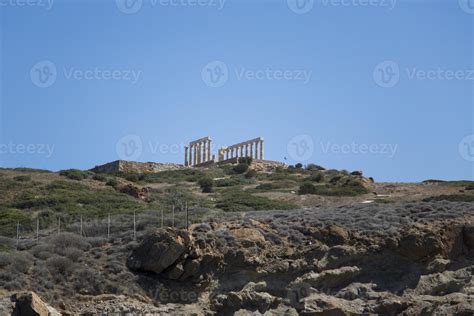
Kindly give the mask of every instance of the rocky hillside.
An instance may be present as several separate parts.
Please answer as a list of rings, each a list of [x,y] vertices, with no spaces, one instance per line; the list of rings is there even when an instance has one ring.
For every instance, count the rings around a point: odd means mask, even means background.
[[[3,258],[2,270],[12,273],[17,269],[15,262],[30,261],[28,268],[15,272],[24,289],[34,290],[51,305],[60,311],[89,315],[110,312],[154,313],[183,315],[192,312],[197,315],[246,315],[250,313],[272,315],[364,315],[368,314],[401,315],[468,315],[474,313],[474,206],[471,202],[438,202],[399,203],[391,205],[378,204],[297,210],[233,214],[227,219],[192,225],[188,230],[170,228],[150,230],[139,237],[138,243],[126,241],[126,235],[116,237],[109,243],[85,239],[81,240],[68,235],[53,238],[43,245],[31,245],[16,253],[16,261]],[[62,270],[59,258],[70,258],[74,248],[81,253]]]
[[[358,172],[330,170],[314,165],[268,169],[250,161],[212,168],[172,170],[155,173],[118,172],[113,174],[76,170],[65,170],[58,173],[31,169],[0,169],[0,315],[22,315],[27,311],[87,315],[107,314],[200,315],[363,315],[372,314],[395,315],[470,315],[474,313],[474,183],[469,181],[446,182],[434,180],[411,184],[377,183]],[[186,222],[183,210],[191,208],[190,217]]]

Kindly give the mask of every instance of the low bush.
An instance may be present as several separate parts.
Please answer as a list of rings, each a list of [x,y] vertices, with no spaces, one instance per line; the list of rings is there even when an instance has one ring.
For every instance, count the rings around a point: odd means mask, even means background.
[[[355,196],[368,193],[368,190],[360,183],[356,181],[351,181],[341,186],[331,185],[320,185],[316,186],[310,183],[303,183],[300,187],[298,194],[313,194],[327,196]]]
[[[211,193],[213,190],[214,183],[213,179],[212,179],[208,177],[202,177],[198,182],[199,186],[200,186],[203,193]]]
[[[319,183],[323,181],[324,177],[322,173],[318,172],[317,173],[313,173],[310,177],[309,179],[310,181]]]
[[[233,191],[224,193],[218,202],[217,201],[216,207],[221,209],[225,211],[235,211],[239,212],[257,210],[281,210],[296,209],[297,207],[293,204],[281,201],[276,200],[272,200],[265,197],[257,196],[252,195],[244,191]]]
[[[298,191],[298,194],[302,195],[309,194],[317,194],[317,191],[316,186],[310,183],[303,183],[300,187]]]
[[[442,201],[459,202],[474,202],[474,195],[462,194],[454,194],[450,195],[444,195],[434,196],[423,199],[424,202]]]
[[[237,174],[242,174],[246,172],[249,168],[249,165],[246,163],[238,163],[233,169],[233,171]]]
[[[80,181],[88,178],[89,176],[89,172],[76,169],[70,169],[66,170],[63,170],[58,173],[62,176],[64,176],[68,178],[68,179]]]
[[[239,163],[242,164],[247,164],[249,166],[252,164],[253,160],[253,158],[251,157],[240,157],[238,160]]]
[[[309,164],[306,166],[306,170],[311,171],[321,171],[325,170],[325,168],[316,164]]]
[[[105,175],[101,174],[94,174],[92,177],[92,179],[98,181],[102,182],[106,182],[107,181],[107,177]]]
[[[56,276],[61,276],[66,277],[70,275],[73,271],[75,269],[74,264],[74,262],[69,259],[65,257],[55,255],[55,256],[51,257],[46,260],[46,266],[53,277]]]
[[[295,164],[295,168],[298,169],[304,168],[302,167],[304,166],[300,163],[296,163],[298,164]]]
[[[118,187],[118,181],[115,179],[111,179],[107,181],[106,184],[107,186],[111,186],[112,188],[117,189]]]
[[[31,176],[21,175],[23,176],[17,176],[13,178],[15,181],[20,182],[26,182],[31,181]]]
[[[256,177],[258,173],[253,169],[248,170],[245,174],[245,178],[249,179],[254,178]]]

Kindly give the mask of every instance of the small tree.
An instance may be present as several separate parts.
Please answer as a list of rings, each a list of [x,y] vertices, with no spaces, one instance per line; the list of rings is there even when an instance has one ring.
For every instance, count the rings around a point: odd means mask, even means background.
[[[300,169],[304,167],[303,166],[301,163],[297,163],[295,166],[296,169]]]
[[[313,184],[309,183],[303,183],[300,187],[298,193],[298,194],[302,195],[307,194],[316,194],[317,190],[317,189]]]
[[[248,179],[253,178],[257,176],[257,172],[255,170],[252,169],[248,170],[244,177]]]
[[[234,172],[238,174],[242,174],[246,172],[248,170],[249,166],[248,164],[244,163],[240,163],[234,167],[233,170]]]
[[[203,193],[211,193],[213,190],[214,183],[213,179],[212,179],[208,177],[204,177],[200,179],[198,183],[201,188]]]
[[[238,160],[239,163],[242,163],[246,164],[250,166],[252,164],[253,158],[251,157],[240,157]]]

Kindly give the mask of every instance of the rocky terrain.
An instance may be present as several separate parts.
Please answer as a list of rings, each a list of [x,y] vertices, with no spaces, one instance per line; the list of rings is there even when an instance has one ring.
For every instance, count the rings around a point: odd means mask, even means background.
[[[47,302],[60,311],[90,315],[109,312],[124,313],[219,315],[299,315],[361,315],[372,314],[395,315],[469,315],[474,313],[474,207],[472,203],[449,202],[419,203],[357,205],[329,208],[233,214],[226,220],[192,225],[189,230],[168,228],[149,231],[127,249],[110,246],[103,246],[121,252],[118,271],[125,270],[131,291],[124,289],[122,293],[98,293],[94,296],[73,292],[72,297],[62,296],[59,306],[55,300]],[[67,283],[59,290],[67,292]],[[68,283],[74,278],[66,277]]]
[[[0,315],[332,315],[474,315],[474,187],[471,181],[444,182],[434,180],[411,184],[377,183],[358,172],[352,172],[296,167],[283,170],[260,169],[256,163],[243,174],[234,166],[210,169],[168,171],[144,176],[133,173],[105,174],[71,170],[54,173],[30,169],[0,170],[0,236]],[[172,221],[167,217],[162,228],[154,208],[167,207],[180,208],[183,201],[202,205],[193,209],[191,221],[183,221],[183,211]],[[109,233],[100,218],[111,213],[114,225]],[[86,225],[82,227],[82,217],[93,218]],[[23,229],[17,239],[14,234],[16,226]],[[207,182],[213,187],[210,193],[205,192]],[[39,235],[35,235],[36,222],[40,226]],[[137,212],[137,226],[131,226]],[[81,216],[81,235],[77,217]]]

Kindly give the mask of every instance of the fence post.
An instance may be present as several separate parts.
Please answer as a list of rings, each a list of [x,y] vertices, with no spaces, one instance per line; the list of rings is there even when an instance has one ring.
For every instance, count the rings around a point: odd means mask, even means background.
[[[80,234],[82,238],[83,235],[83,219],[81,214],[80,219]]]
[[[19,220],[17,223],[17,237],[16,248],[18,251],[19,239]]]
[[[189,230],[189,211],[187,201],[185,205],[186,213],[186,230]]]
[[[36,241],[39,241],[39,218],[37,218],[36,225]]]
[[[133,228],[134,236],[134,240],[136,240],[136,213],[134,210],[133,217]]]
[[[108,214],[108,218],[107,233],[107,238],[109,241],[110,237],[110,213]]]
[[[172,209],[172,226],[174,230],[175,224],[175,207],[173,204]]]

